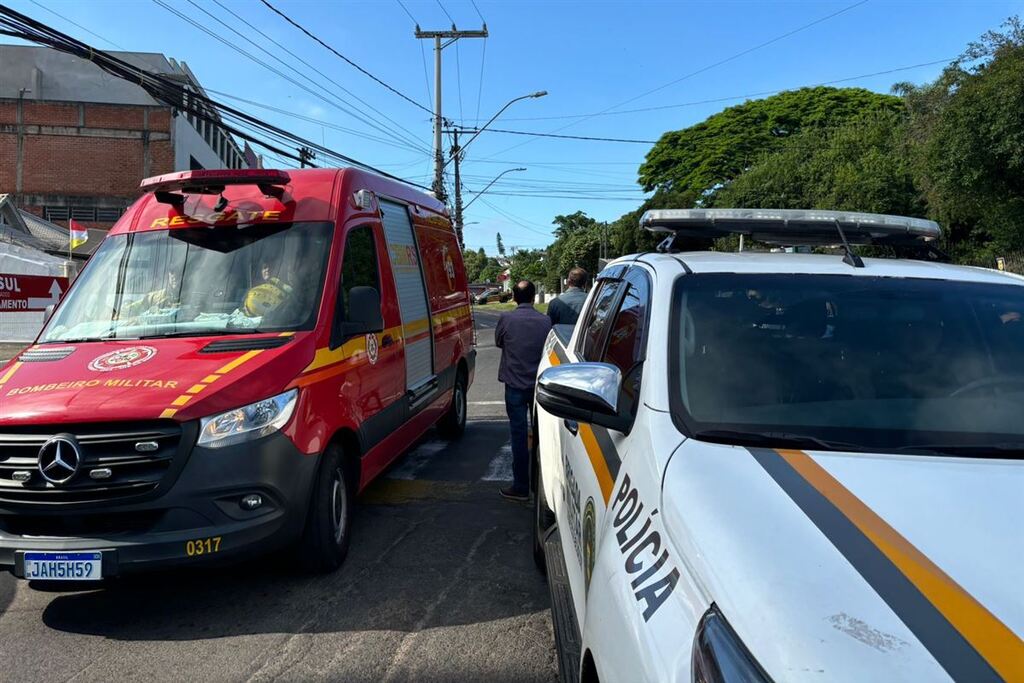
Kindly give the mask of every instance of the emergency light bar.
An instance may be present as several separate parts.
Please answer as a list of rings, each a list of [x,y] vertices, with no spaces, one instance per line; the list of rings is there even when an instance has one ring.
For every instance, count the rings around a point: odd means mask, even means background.
[[[257,185],[261,187],[278,187],[287,185],[290,181],[289,173],[279,170],[257,169],[221,169],[219,170],[197,170],[176,172],[148,178],[143,180],[139,186],[142,191],[164,193],[171,191],[178,191],[208,194],[221,193],[226,185]]]
[[[655,233],[667,233],[676,237],[716,238],[734,234],[743,235],[764,243],[791,246],[825,246],[841,244],[899,244],[930,242],[939,238],[941,234],[940,226],[933,221],[917,218],[878,214],[824,210],[767,209],[670,209],[646,211],[640,219],[640,226]]]

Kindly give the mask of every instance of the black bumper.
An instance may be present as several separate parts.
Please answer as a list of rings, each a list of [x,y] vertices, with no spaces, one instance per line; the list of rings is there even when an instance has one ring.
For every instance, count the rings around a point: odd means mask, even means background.
[[[103,577],[159,568],[228,562],[281,548],[298,539],[302,532],[319,458],[301,453],[287,437],[277,433],[257,440],[220,449],[185,448],[177,456],[184,464],[172,466],[171,481],[165,481],[154,495],[141,500],[94,501],[87,505],[3,506],[0,510],[0,568],[24,577],[24,552],[102,552]],[[241,508],[240,499],[253,493],[260,496],[263,504],[252,511]],[[70,525],[73,533],[61,532]]]

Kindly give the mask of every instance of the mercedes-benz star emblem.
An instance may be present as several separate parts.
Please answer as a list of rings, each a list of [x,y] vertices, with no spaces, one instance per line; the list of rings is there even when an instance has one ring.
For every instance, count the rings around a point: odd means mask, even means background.
[[[44,479],[55,485],[61,485],[70,481],[77,473],[81,464],[81,455],[78,444],[70,435],[58,435],[48,440],[40,449],[38,457],[38,468]]]

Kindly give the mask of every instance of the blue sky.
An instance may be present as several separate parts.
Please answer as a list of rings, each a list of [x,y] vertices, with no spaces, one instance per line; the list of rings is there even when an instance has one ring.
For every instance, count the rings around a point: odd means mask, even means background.
[[[491,34],[487,40],[466,39],[444,50],[444,116],[471,126],[478,118],[486,120],[512,98],[543,89],[550,95],[517,103],[508,109],[493,127],[575,135],[656,140],[663,132],[691,125],[751,94],[810,85],[952,58],[974,39],[1015,13],[1024,13],[1024,2],[886,2],[882,0],[827,2],[614,2],[555,0],[536,2],[475,0]],[[160,52],[188,63],[205,87],[323,121],[325,125],[226,100],[275,124],[392,173],[428,185],[431,178],[431,125],[428,114],[377,84],[284,22],[257,0],[171,0],[162,0],[322,95],[317,98],[191,26],[153,1],[5,0],[11,6],[100,48],[114,48],[64,19],[68,19],[128,50]],[[642,199],[635,172],[651,145],[531,138],[485,131],[467,150],[463,185],[478,191],[504,169],[525,166],[527,171],[508,174],[467,210],[466,245],[494,250],[496,231],[507,245],[527,248],[547,245],[553,216],[578,210],[607,221],[635,208]],[[413,38],[414,22],[397,0],[326,2],[270,0],[274,5],[374,75],[428,108],[433,108],[433,44]],[[460,29],[479,28],[481,19],[470,0],[401,0],[423,29],[448,28],[453,18]],[[328,89],[326,93],[261,51],[260,46],[294,64],[294,60],[227,12],[226,7],[350,91],[350,96],[299,64],[295,66]],[[926,82],[939,75],[941,63],[841,83],[885,92],[896,81]],[[339,103],[363,111],[362,121],[341,110]],[[682,105],[648,111],[617,112],[668,105]],[[560,118],[601,112],[590,118]],[[371,125],[385,125],[393,131],[374,130]],[[815,26],[785,35],[820,19]]]

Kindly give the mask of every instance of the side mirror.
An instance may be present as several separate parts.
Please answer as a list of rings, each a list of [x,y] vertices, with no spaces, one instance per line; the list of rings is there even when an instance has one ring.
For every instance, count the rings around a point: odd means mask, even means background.
[[[337,322],[332,346],[337,347],[346,339],[356,335],[380,332],[384,330],[380,293],[375,287],[357,286],[348,291],[348,315],[346,319]]]
[[[582,362],[554,366],[542,372],[538,380],[536,398],[539,405],[556,417],[597,425],[625,433],[629,432],[632,425],[631,417],[620,412],[619,401],[622,379],[621,371],[615,365],[592,362]]]

